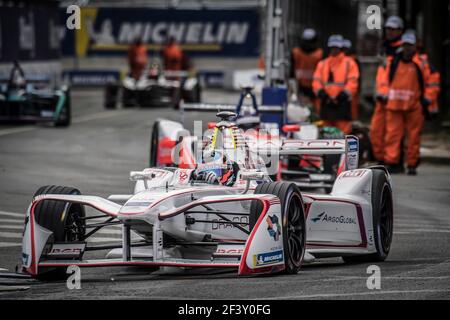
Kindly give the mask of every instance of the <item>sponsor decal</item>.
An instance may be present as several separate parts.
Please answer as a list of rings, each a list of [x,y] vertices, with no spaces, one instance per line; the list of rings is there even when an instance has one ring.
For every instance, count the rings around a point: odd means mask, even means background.
[[[168,173],[168,171],[160,169],[148,168],[146,169],[144,169],[143,172],[145,174],[153,174],[153,178],[161,178],[165,177]]]
[[[46,251],[48,252],[44,252],[44,254],[49,257],[54,257],[81,258],[81,257],[84,252],[86,245],[85,243],[71,243],[69,244],[53,244],[51,248]]]
[[[255,267],[256,267],[278,263],[283,262],[284,258],[283,257],[283,252],[282,250],[278,250],[273,252],[257,254],[253,255],[253,262]]]
[[[352,178],[361,177],[365,174],[366,170],[354,170],[350,171],[346,171],[342,176],[342,178]]]
[[[41,117],[49,117],[49,118],[54,116],[54,112],[49,110],[42,110],[41,113]]]
[[[180,172],[180,177],[179,175],[180,181],[181,182],[185,181],[188,177],[188,174],[187,173],[183,171],[184,172]]]
[[[216,250],[216,254],[221,255],[230,255],[237,254],[241,255],[244,251],[244,249],[240,248],[231,248],[227,249],[223,248],[219,248]]]
[[[351,217],[347,217],[343,215],[339,216],[335,216],[327,214],[324,212],[322,212],[315,217],[310,220],[315,223],[320,221],[321,222],[331,223],[342,224],[357,224],[355,219]]]
[[[278,218],[276,215],[271,216],[269,215],[266,220],[266,221],[268,225],[267,229],[270,236],[271,237],[276,241],[278,241],[281,234],[281,227],[279,223]]]
[[[80,12],[80,28],[70,29],[62,29],[62,41],[61,46],[63,55],[76,55],[80,57],[92,55],[125,55],[130,45],[138,36],[150,51],[160,51],[169,38],[173,37],[183,50],[193,54],[229,56],[257,56],[259,45],[258,27],[259,23],[259,15],[258,10],[251,9],[233,10],[216,10],[212,9],[194,10],[168,10],[145,8],[81,7]],[[61,13],[65,20],[67,16],[65,8]]]
[[[212,222],[212,230],[218,230],[231,228],[235,228],[235,225],[230,223],[228,221],[221,219],[213,219]],[[248,217],[245,216],[239,217],[236,216],[232,218],[232,222],[238,222],[242,223],[242,227],[245,227],[248,222]]]
[[[74,86],[103,86],[109,84],[119,84],[121,76],[119,71],[109,70],[65,70],[63,73],[64,80]]]
[[[348,150],[349,152],[353,152],[358,151],[358,142],[355,140],[349,140],[348,143]]]
[[[314,222],[316,222],[320,220],[325,213],[326,212],[324,212],[320,213],[317,217],[310,219]]]
[[[25,253],[22,253],[22,264],[23,266],[27,266],[28,265],[29,255]]]

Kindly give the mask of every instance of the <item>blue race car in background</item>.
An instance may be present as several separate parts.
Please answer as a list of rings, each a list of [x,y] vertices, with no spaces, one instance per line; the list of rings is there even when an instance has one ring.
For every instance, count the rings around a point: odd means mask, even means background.
[[[43,77],[26,77],[18,62],[15,62],[10,74],[9,78],[0,79],[0,122],[14,122],[51,123],[56,126],[65,127],[69,126],[71,122],[71,113],[70,92],[67,86],[63,86],[58,89],[53,89],[50,85],[49,78]]]

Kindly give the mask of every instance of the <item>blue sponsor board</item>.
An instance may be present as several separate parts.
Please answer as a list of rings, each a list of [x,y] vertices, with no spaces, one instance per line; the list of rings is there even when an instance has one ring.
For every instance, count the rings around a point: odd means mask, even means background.
[[[81,12],[81,28],[77,30],[64,29],[64,35],[62,43],[63,54],[71,56],[112,55],[125,55],[130,44],[139,38],[146,44],[150,52],[159,51],[169,38],[173,37],[188,55],[219,56],[259,56],[259,14],[257,9],[223,10],[204,9],[200,10],[191,10],[139,8],[108,8],[82,7]],[[69,15],[61,9],[62,22],[66,20]]]
[[[120,72],[112,70],[65,70],[63,73],[63,79],[68,83],[73,86],[103,86],[109,84],[115,84],[119,83],[120,79]]]
[[[270,265],[278,263],[283,262],[284,259],[282,250],[278,250],[273,252],[257,254],[253,256],[254,267],[255,266],[259,266]]]

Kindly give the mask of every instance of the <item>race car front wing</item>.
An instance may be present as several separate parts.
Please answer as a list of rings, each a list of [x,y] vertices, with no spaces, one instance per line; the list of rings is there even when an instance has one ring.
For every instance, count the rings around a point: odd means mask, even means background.
[[[244,194],[203,197],[184,206],[165,212],[160,213],[151,225],[153,241],[146,244],[150,246],[153,253],[151,257],[143,257],[133,256],[132,251],[133,244],[130,240],[131,225],[127,222],[129,217],[148,214],[147,212],[127,212],[126,216],[120,213],[121,206],[111,201],[95,196],[67,195],[52,195],[48,194],[35,197],[27,212],[27,219],[24,232],[22,260],[23,271],[35,276],[46,269],[73,266],[88,267],[130,266],[200,268],[231,268],[238,269],[238,275],[245,275],[277,272],[284,270],[283,232],[281,227],[278,236],[275,240],[268,232],[268,216],[275,216],[282,222],[280,200],[275,196],[267,194]],[[165,221],[183,213],[195,206],[235,201],[253,201],[260,201],[263,209],[255,225],[249,234],[246,240],[230,242],[226,240],[214,243],[203,243],[203,245],[217,245],[217,251],[208,259],[183,259],[165,256],[164,251],[163,232],[161,226]],[[82,204],[93,208],[112,218],[116,218],[123,222],[122,229],[121,258],[86,260],[82,259],[83,250],[87,249],[86,243],[49,243],[52,232],[39,225],[36,221],[34,212],[38,203],[45,200],[54,200]],[[231,245],[230,250],[226,251],[227,245]]]

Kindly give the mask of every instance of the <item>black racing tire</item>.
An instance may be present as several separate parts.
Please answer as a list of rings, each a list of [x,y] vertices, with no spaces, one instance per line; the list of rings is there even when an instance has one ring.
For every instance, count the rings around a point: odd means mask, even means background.
[[[122,107],[125,108],[130,108],[135,107],[138,105],[137,98],[137,92],[123,87],[122,90]]]
[[[55,126],[58,127],[66,127],[70,126],[71,122],[71,98],[70,89],[68,89],[64,92],[65,94],[65,102],[58,119],[55,122]]]
[[[35,221],[41,226],[53,232],[53,242],[67,242],[80,241],[85,234],[85,226],[84,221],[78,218],[85,218],[85,210],[83,206],[79,204],[66,203],[62,201],[45,200],[37,204],[35,211]],[[79,190],[71,187],[53,186],[44,186],[38,189],[34,195],[34,197],[39,195],[48,194],[77,195],[81,194]],[[68,228],[74,223],[75,230]]]
[[[82,241],[86,232],[85,221],[80,219],[85,217],[85,210],[83,205],[66,203],[62,201],[45,200],[37,204],[35,211],[35,221],[41,226],[53,232],[49,240],[51,242],[73,242]],[[34,197],[39,195],[50,194],[77,195],[81,194],[79,190],[71,187],[65,187],[52,185],[50,186],[44,186],[38,189],[34,195]],[[50,280],[63,279],[67,277],[66,268],[40,268],[37,277],[42,280]]]
[[[371,254],[365,255],[347,256],[343,257],[343,260],[348,263],[358,263],[381,262],[385,260],[389,253],[393,236],[393,207],[392,190],[386,174],[382,169],[372,169],[373,174],[372,187],[372,200],[374,235],[375,246],[377,251]]]
[[[119,86],[115,84],[109,84],[105,86],[104,97],[104,105],[105,109],[115,109],[117,108],[117,104],[119,93]]]
[[[306,225],[303,200],[299,189],[296,184],[288,182],[278,181],[280,182],[271,182],[258,185],[255,190],[255,194],[272,194],[278,197],[281,201],[283,240],[283,247],[285,255],[285,268],[284,273],[291,274],[296,274],[300,269],[306,249]],[[262,212],[262,204],[258,201],[252,201],[250,210],[249,223],[250,230],[253,229]]]
[[[195,100],[194,102],[196,103],[200,103],[201,101],[202,90],[200,84],[198,83],[196,87],[196,95]]]
[[[159,121],[156,121],[153,126],[150,141],[150,148],[149,163],[149,167],[156,167],[157,165],[157,154],[159,139]]]

